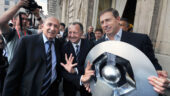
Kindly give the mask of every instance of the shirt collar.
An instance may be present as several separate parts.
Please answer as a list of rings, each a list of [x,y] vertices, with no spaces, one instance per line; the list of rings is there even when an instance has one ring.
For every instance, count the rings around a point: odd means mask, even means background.
[[[77,44],[73,43],[72,44],[74,47],[75,49],[76,45],[79,45],[80,47],[81,42],[81,38],[80,40]]]
[[[116,34],[115,36],[114,34],[114,40],[119,41],[121,40],[122,33],[122,29],[120,29]],[[109,40],[108,36],[106,34],[105,40]]]
[[[44,36],[44,32],[43,34],[42,32],[44,44],[49,41],[45,35]],[[55,39],[53,39],[51,40],[55,42]]]

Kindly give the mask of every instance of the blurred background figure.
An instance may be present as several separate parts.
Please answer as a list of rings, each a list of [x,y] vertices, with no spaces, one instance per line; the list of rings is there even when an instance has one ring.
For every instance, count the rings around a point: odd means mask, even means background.
[[[4,81],[6,74],[8,65],[7,58],[3,55],[4,45],[5,47],[4,41],[2,35],[0,35],[0,96],[2,95],[3,88],[4,82]]]
[[[60,23],[60,27],[59,30],[60,30],[58,34],[57,33],[57,38],[62,38],[65,30],[65,24],[64,23]]]
[[[89,26],[88,28],[88,32],[85,34],[85,38],[88,40],[92,41],[95,40],[95,36],[93,30],[94,29],[93,26]]]
[[[101,29],[96,29],[94,33],[95,33],[95,40],[93,41],[98,41],[103,35],[103,30]]]
[[[129,31],[129,26],[128,19],[126,18],[121,18],[120,21],[119,26],[120,24],[120,29],[121,27],[123,31]]]

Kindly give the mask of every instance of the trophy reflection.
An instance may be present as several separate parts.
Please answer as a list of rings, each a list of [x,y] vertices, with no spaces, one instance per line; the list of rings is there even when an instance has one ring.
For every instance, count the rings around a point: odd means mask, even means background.
[[[113,54],[105,52],[106,53],[101,54],[97,59],[93,61],[93,70],[95,70],[96,75],[92,77],[92,82],[94,86],[91,86],[93,91],[93,96],[127,96],[125,95],[135,90],[135,82],[133,73],[132,68],[129,61]]]

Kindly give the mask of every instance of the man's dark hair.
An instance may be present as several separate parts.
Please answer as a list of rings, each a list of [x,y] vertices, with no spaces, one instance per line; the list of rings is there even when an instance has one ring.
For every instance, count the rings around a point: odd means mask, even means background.
[[[0,33],[0,40],[2,40],[2,44],[4,44],[5,43],[2,35]]]
[[[129,27],[129,23],[127,18],[121,18],[120,21],[125,21],[126,23],[126,27]]]
[[[70,25],[79,25],[80,29],[80,31],[84,32],[83,31],[83,25],[79,22],[74,22]]]
[[[100,12],[99,17],[105,13],[108,12],[112,12],[112,13],[115,18],[119,17],[119,14],[117,10],[112,8],[107,8],[109,9],[106,9]]]
[[[96,29],[95,32],[98,31],[100,31],[103,35],[103,31],[100,27],[99,29]]]
[[[60,25],[64,26],[65,29],[65,24],[64,23],[60,23]]]

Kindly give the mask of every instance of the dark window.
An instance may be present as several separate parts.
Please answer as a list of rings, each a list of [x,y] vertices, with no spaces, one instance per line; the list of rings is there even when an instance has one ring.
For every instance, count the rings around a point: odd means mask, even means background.
[[[9,8],[4,8],[4,11],[7,11],[8,9]]]
[[[5,5],[9,5],[9,0],[5,0]]]

